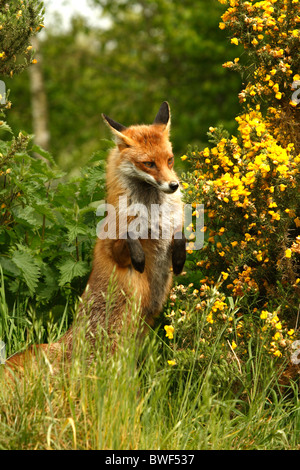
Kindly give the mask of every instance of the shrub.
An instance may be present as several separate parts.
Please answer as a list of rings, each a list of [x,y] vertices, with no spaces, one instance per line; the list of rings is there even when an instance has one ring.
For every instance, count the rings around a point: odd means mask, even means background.
[[[236,118],[238,125],[238,136],[230,136],[222,129],[210,129],[209,136],[213,145],[202,150],[190,149],[188,156],[193,166],[193,171],[187,175],[189,186],[186,197],[189,202],[203,202],[206,208],[205,245],[195,260],[200,279],[204,282],[215,283],[222,275],[226,294],[236,297],[244,295],[247,303],[255,298],[257,308],[280,308],[287,317],[296,315],[299,299],[299,263],[300,241],[299,233],[300,221],[299,215],[300,197],[299,189],[300,175],[299,132],[299,105],[291,99],[292,85],[296,79],[300,59],[298,30],[300,7],[298,1],[278,1],[250,2],[230,0],[230,7],[222,18],[221,28],[229,27],[233,34],[232,44],[243,44],[250,64],[240,65],[238,59],[224,65],[241,71],[247,79],[246,87],[240,95],[244,108],[242,114]]]
[[[30,63],[34,63],[33,52],[30,42],[31,37],[44,27],[42,23],[44,11],[43,3],[38,0],[12,0],[9,2],[1,1],[0,6],[0,75],[11,75],[18,73],[24,70]]]
[[[205,240],[203,250],[190,252],[188,279],[192,281],[200,299],[194,308],[196,316],[202,314],[206,321],[205,327],[213,341],[221,334],[225,348],[218,361],[230,355],[229,344],[240,359],[249,354],[254,345],[261,341],[262,348],[275,358],[286,358],[295,334],[299,304],[300,282],[299,256],[300,250],[300,193],[299,100],[293,90],[298,86],[300,55],[299,41],[300,3],[294,0],[275,0],[255,2],[234,0],[220,2],[229,3],[229,7],[222,17],[220,28],[229,30],[231,34],[231,43],[239,48],[242,56],[222,66],[241,73],[245,82],[245,87],[239,94],[242,111],[236,118],[238,129],[236,136],[231,136],[222,128],[209,128],[208,136],[211,145],[203,149],[190,147],[182,159],[191,162],[191,170],[185,176],[185,200],[191,204],[205,204]],[[179,340],[181,329],[175,315],[171,322]],[[194,320],[188,315],[180,320],[186,323],[185,331]],[[193,241],[195,226],[191,225],[190,241]],[[236,309],[236,314],[232,315],[231,303]],[[224,326],[220,331],[220,321]]]

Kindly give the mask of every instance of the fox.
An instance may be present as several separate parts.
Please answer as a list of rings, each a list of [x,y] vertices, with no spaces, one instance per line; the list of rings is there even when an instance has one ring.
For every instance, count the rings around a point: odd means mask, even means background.
[[[43,351],[55,360],[61,360],[62,350],[67,357],[71,357],[74,338],[81,326],[80,318],[88,316],[87,338],[93,347],[100,327],[104,328],[110,336],[117,336],[121,331],[124,320],[130,327],[131,323],[131,311],[127,309],[128,299],[134,298],[143,323],[141,330],[142,337],[153,324],[162,310],[171,288],[173,276],[181,274],[186,260],[186,242],[183,232],[183,205],[179,179],[174,170],[174,156],[170,139],[171,112],[168,102],[164,101],[161,105],[152,124],[148,125],[142,124],[126,127],[102,113],[102,118],[114,137],[115,146],[108,155],[106,170],[107,207],[114,209],[106,218],[106,227],[110,224],[113,229],[104,230],[103,224],[100,228],[93,254],[92,269],[77,312],[78,319],[56,343],[32,346],[24,353],[13,356],[5,363],[9,367],[24,367],[24,361]],[[116,286],[113,305],[108,317],[107,311],[106,297],[112,277]],[[112,349],[118,346],[113,339]],[[137,210],[143,207],[143,214]]]

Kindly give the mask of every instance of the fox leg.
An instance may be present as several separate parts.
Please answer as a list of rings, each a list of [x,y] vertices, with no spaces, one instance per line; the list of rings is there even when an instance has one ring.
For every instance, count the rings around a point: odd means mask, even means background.
[[[145,254],[139,239],[134,239],[130,237],[130,233],[127,234],[127,239],[120,239],[115,242],[114,243],[112,248],[113,256],[118,265],[122,267],[126,267],[132,264],[135,270],[141,273],[143,273],[145,266]]]
[[[173,238],[172,245],[172,261],[173,271],[175,275],[178,275],[182,272],[186,258],[186,239],[184,235],[185,234],[181,234],[181,238],[175,238],[176,233]]]

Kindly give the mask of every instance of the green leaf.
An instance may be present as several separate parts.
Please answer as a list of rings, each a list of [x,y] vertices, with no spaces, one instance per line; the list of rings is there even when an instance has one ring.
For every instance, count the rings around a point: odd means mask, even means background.
[[[76,223],[72,224],[66,224],[66,228],[68,229],[68,239],[69,243],[71,243],[75,240],[78,235],[89,235],[90,233],[90,229],[88,226],[81,224]]]
[[[85,168],[83,171],[83,179],[81,183],[81,193],[91,196],[97,191],[103,197],[104,193],[104,189],[105,173],[103,165],[100,164],[94,167]]]
[[[5,131],[10,133],[13,134],[13,132],[11,128],[6,122],[2,122],[2,124],[0,126],[0,131]]]
[[[13,209],[12,211],[13,215],[14,213],[15,221],[20,223],[25,222],[30,226],[36,228],[40,227],[41,223],[37,220],[33,207],[29,206],[23,208],[19,206]]]
[[[88,161],[88,164],[101,161],[100,160],[106,159],[108,151],[113,148],[115,147],[115,142],[110,140],[105,139],[101,139],[100,143],[101,147],[100,149],[94,152]]]
[[[55,162],[51,154],[47,151],[41,148],[39,145],[35,144],[32,148],[31,151],[36,153],[40,155],[46,159],[54,165],[55,165]]]
[[[19,268],[13,263],[11,259],[7,258],[8,257],[1,256],[0,259],[0,264],[3,270],[4,274],[8,274],[14,276],[14,277],[19,276],[20,276],[21,272]]]
[[[228,297],[229,304],[231,309],[233,310],[235,305],[234,306],[234,301],[232,297]]]
[[[58,283],[60,287],[70,282],[76,277],[81,277],[85,275],[89,272],[89,266],[87,262],[81,261],[76,261],[72,259],[68,259],[62,263],[58,266],[58,268],[60,272],[59,282]]]
[[[43,277],[44,278],[42,284],[40,281],[39,286],[37,292],[38,298],[42,300],[49,300],[57,290],[58,289],[57,280],[57,272],[54,271],[51,267],[46,265],[47,264],[43,264],[41,268],[41,273]]]
[[[40,275],[40,269],[36,261],[31,253],[27,251],[23,250],[21,246],[18,247],[20,248],[13,252],[12,260],[16,266],[20,269],[22,276],[31,294],[33,294],[37,286]]]

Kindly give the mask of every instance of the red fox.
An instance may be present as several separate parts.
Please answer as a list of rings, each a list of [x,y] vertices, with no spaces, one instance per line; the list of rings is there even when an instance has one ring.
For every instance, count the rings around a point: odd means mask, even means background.
[[[103,114],[103,119],[115,137],[116,147],[109,153],[107,165],[107,205],[113,208],[114,222],[111,215],[107,217],[107,223],[111,223],[116,232],[100,230],[94,250],[93,265],[86,289],[83,294],[78,313],[80,328],[80,317],[87,313],[88,317],[88,337],[92,343],[95,339],[99,325],[111,333],[117,333],[121,330],[128,298],[135,298],[145,325],[153,325],[154,320],[161,310],[170,290],[172,279],[171,266],[175,275],[180,274],[185,263],[186,251],[182,217],[183,208],[178,178],[174,170],[174,158],[169,138],[170,124],[170,111],[168,103],[163,102],[152,125],[135,125],[127,128]],[[48,346],[48,353],[58,354],[60,344],[70,355],[76,327],[72,326],[58,342]],[[117,286],[114,301],[114,306],[108,318],[105,298],[112,275]],[[25,355],[15,355],[6,364],[11,365],[22,365]],[[145,212],[138,218],[136,209],[142,207]],[[130,324],[130,310],[125,321]],[[48,345],[39,345],[44,351]],[[127,212],[123,209],[126,202]],[[165,209],[159,214],[160,207]]]

